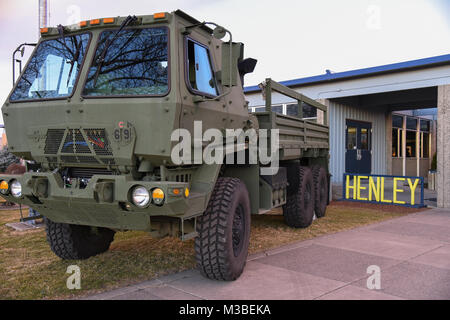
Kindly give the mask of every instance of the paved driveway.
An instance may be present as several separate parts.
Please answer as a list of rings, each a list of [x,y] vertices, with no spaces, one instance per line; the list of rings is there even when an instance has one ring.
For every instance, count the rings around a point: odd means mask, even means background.
[[[245,299],[432,299],[450,299],[450,211],[435,209],[331,235],[324,236],[283,247],[250,257],[243,275],[236,282],[220,282],[204,279],[196,270],[192,270],[168,276],[136,285],[92,296],[87,299],[222,299],[226,300]],[[371,274],[366,273],[369,266],[376,266],[380,268],[380,290],[369,290],[366,285]]]

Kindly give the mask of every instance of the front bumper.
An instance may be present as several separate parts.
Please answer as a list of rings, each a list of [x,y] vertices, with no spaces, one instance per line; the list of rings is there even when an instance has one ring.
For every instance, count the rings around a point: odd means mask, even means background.
[[[149,182],[145,181],[134,181],[131,176],[123,175],[96,175],[91,178],[86,188],[66,188],[62,178],[58,173],[36,173],[31,172],[21,175],[0,175],[0,181],[5,180],[10,185],[13,180],[19,181],[22,186],[22,194],[20,198],[13,197],[10,192],[2,197],[9,201],[30,206],[46,217],[55,222],[111,228],[121,230],[133,230],[152,231],[151,218],[168,217],[186,219],[200,215],[205,211],[207,195],[191,193],[187,198],[183,195],[176,195],[172,193],[172,189],[189,187],[188,183],[160,181]],[[166,196],[163,206],[159,206],[152,204],[142,210],[131,203],[130,198],[131,189],[138,185],[143,186],[149,190],[160,187],[164,192]]]

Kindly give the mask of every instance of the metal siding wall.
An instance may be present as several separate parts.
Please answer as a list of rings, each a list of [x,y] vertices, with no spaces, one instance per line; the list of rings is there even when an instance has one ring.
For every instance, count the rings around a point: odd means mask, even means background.
[[[371,122],[373,131],[372,138],[372,174],[386,174],[386,122],[384,112],[374,112],[373,110],[367,111],[330,101],[329,102],[330,147],[330,169],[332,176],[332,182],[341,183],[345,167],[345,133],[346,119],[350,119]]]

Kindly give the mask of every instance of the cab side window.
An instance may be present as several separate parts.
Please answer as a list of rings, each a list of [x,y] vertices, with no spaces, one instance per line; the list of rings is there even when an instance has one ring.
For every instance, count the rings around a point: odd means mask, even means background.
[[[189,39],[187,41],[187,65],[188,81],[191,88],[195,93],[206,94],[212,96],[217,96],[218,94],[210,57],[209,49]]]

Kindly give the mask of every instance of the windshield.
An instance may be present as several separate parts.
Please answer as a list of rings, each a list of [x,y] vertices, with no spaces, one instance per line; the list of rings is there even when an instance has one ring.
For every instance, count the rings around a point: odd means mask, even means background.
[[[119,96],[142,95],[164,95],[169,91],[168,74],[168,29],[162,26],[161,28],[125,29],[119,33],[115,30],[103,32],[100,36],[99,42],[83,93],[84,96]]]
[[[71,96],[78,77],[85,55],[86,50],[90,39],[90,34],[78,34],[80,35],[67,36],[62,38],[42,41],[39,45],[18,82],[16,87],[10,97],[10,101],[23,101],[41,99],[56,99]]]

